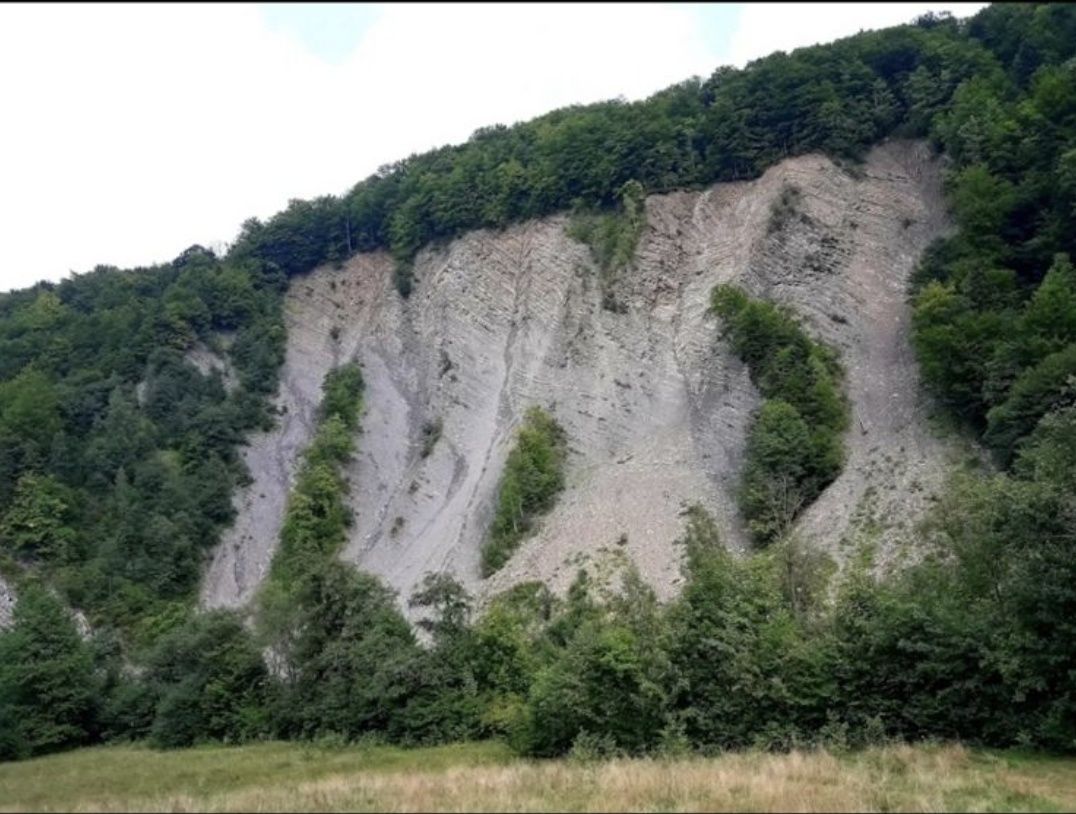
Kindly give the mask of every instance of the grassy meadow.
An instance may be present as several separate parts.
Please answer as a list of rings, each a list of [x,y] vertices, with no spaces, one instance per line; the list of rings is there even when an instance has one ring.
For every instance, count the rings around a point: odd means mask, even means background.
[[[159,751],[138,747],[99,747],[0,766],[0,811],[665,811],[1076,811],[1076,759],[973,750],[960,746],[886,746],[845,754],[814,751],[779,754],[748,752],[709,758],[530,761],[515,758],[504,745],[490,742],[406,750],[394,747],[306,745],[281,743]]]

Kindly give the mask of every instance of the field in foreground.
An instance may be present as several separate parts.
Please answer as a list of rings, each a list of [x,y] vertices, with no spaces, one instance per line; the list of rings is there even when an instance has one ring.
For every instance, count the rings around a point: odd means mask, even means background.
[[[0,764],[0,810],[274,811],[369,810],[400,811],[597,811],[620,810],[902,811],[1069,811],[1076,810],[1076,759],[977,751],[958,746],[888,746],[839,756],[823,751],[782,754],[749,753],[671,760],[615,760],[592,763],[518,760],[502,744],[482,743],[409,750],[387,747],[332,747],[298,744],[271,743],[242,747],[211,747],[162,753],[139,747],[100,747],[18,763]]]

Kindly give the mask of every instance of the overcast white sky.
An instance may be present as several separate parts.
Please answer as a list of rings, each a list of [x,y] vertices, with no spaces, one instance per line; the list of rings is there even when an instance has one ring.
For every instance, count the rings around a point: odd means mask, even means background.
[[[677,81],[768,54],[910,20],[928,9],[968,16],[986,4],[894,3],[890,4],[524,5],[259,6],[255,5],[1,5],[0,19],[0,292],[90,269],[98,263],[131,266],[169,260],[191,244],[218,245],[233,239],[242,221],[252,215],[268,217],[293,198],[343,192],[383,164],[441,144],[464,141],[477,127],[529,118],[560,106],[617,97],[640,98]]]

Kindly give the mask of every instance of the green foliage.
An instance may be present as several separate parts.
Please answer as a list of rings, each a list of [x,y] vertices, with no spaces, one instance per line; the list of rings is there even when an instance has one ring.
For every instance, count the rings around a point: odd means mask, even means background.
[[[497,503],[489,537],[482,550],[482,573],[487,576],[501,567],[509,558],[524,537],[530,532],[537,517],[549,510],[564,484],[563,468],[566,455],[566,440],[562,429],[553,418],[538,407],[531,407],[517,434],[516,445],[508,455],[498,491]]]
[[[1076,494],[1076,468],[1072,465],[1076,458],[1076,407],[1064,407],[1047,414],[1039,423],[1020,449],[1015,466],[1016,472],[1025,478],[1039,482],[1055,484],[1060,490],[1070,489]]]
[[[245,222],[232,254],[239,259],[255,259],[274,271],[290,276],[308,271],[326,261],[341,259],[347,255],[351,229],[347,213],[342,202],[333,196],[324,196],[311,201],[291,200],[287,208],[263,224],[255,217]]]
[[[76,539],[76,532],[69,525],[73,518],[71,507],[73,496],[71,490],[52,477],[28,473],[19,480],[11,506],[0,520],[0,548],[14,557],[62,562],[75,558],[76,552],[72,550]]]
[[[1025,741],[1071,752],[1076,745],[1076,700],[1070,679],[1076,667],[1072,642],[1076,640],[1073,612],[1076,607],[1075,535],[1076,493],[1071,487],[1076,465],[1072,408],[1050,413],[1021,450],[1016,462],[1017,476],[998,475],[988,479],[959,478],[934,516],[936,535],[954,559],[939,566],[944,580],[936,596],[953,602],[954,628],[961,637],[977,636],[980,662],[999,677],[995,680],[1007,691],[993,704],[986,688],[978,703],[987,737],[1000,742]],[[987,685],[989,674],[979,679]]]
[[[238,742],[264,736],[269,730],[267,711],[269,676],[259,650],[237,614],[225,611],[215,611],[193,617],[185,624],[160,640],[149,657],[144,682],[157,700],[150,737],[155,745],[170,747],[188,746],[206,740]]]
[[[599,267],[603,308],[618,313],[626,313],[626,307],[616,296],[616,285],[619,272],[633,260],[639,239],[645,226],[644,187],[638,182],[633,180],[624,184],[618,194],[619,205],[613,212],[597,213],[578,211],[573,214],[568,229],[569,236],[587,245],[595,262]]]
[[[390,731],[394,738],[411,743],[430,743],[472,739],[488,732],[481,722],[490,692],[488,680],[482,673],[480,643],[470,622],[472,598],[456,580],[447,574],[428,574],[410,599],[409,606],[418,614],[417,625],[431,635],[432,646],[420,652],[407,685],[408,697]]]
[[[201,247],[192,247],[171,263],[132,272],[103,268],[64,281],[0,296],[0,546],[22,566],[40,569],[71,603],[83,609],[94,626],[119,626],[132,641],[154,626],[149,622],[177,602],[192,600],[204,554],[232,517],[231,490],[246,474],[237,452],[246,431],[268,426],[267,396],[273,392],[284,346],[279,293],[258,264],[221,261]],[[238,377],[239,386],[227,392],[219,375],[204,376],[183,357],[195,343],[219,344]],[[217,338],[232,337],[228,352]]]
[[[1076,402],[1076,342],[1064,349],[1046,356],[1033,367],[1029,367],[1020,373],[1009,389],[1007,399],[991,408],[987,415],[987,428],[983,439],[1007,455],[1011,455],[1017,443],[1034,429],[1040,419],[1053,408],[1063,404]]]
[[[1076,745],[1076,718],[1071,687],[1073,626],[1073,522],[1076,512],[1071,493],[1046,480],[1018,480],[1002,475],[987,479],[959,477],[932,517],[938,556],[887,584],[877,585],[863,577],[849,585],[834,613],[840,646],[837,677],[847,692],[848,720],[862,725],[870,717],[881,719],[890,734],[908,738],[933,737],[966,739],[998,745],[1031,744],[1070,752]]]
[[[430,633],[436,642],[450,641],[465,630],[470,620],[470,598],[463,587],[450,576],[443,573],[428,573],[419,588],[410,598],[409,605],[413,608],[431,609],[432,617],[420,619],[418,623],[420,627]]]
[[[512,740],[525,753],[540,756],[563,754],[596,737],[606,745],[605,753],[619,750],[637,753],[653,746],[663,721],[669,665],[664,646],[664,628],[653,593],[637,579],[628,578],[622,600],[577,622],[566,641],[549,663],[534,674],[524,713]]]
[[[354,452],[354,433],[358,426],[362,406],[363,378],[357,364],[348,364],[327,373],[323,386],[323,398],[320,408],[320,422],[313,441],[307,450],[286,509],[279,548],[271,564],[270,579],[280,586],[297,586],[307,574],[335,555],[343,545],[351,518],[345,502],[347,484],[340,470]]]
[[[835,688],[827,673],[829,652],[824,634],[811,641],[793,603],[782,588],[785,569],[769,553],[740,561],[721,547],[712,520],[697,508],[689,516],[685,586],[681,600],[670,608],[670,652],[677,690],[671,701],[671,719],[679,722],[691,742],[704,747],[733,748],[756,744],[783,746],[805,737],[821,724]]]
[[[1001,69],[962,82],[948,107],[934,118],[932,135],[953,161],[947,189],[959,230],[927,254],[919,272],[914,321],[914,339],[926,382],[942,402],[970,422],[1006,465],[1014,460],[1015,451],[1046,413],[1068,401],[1076,318],[1076,286],[1070,258],[1075,249],[1073,152],[1076,147],[1076,66],[1072,61],[1073,45],[1058,39],[1076,26],[1076,16],[1066,6],[1037,5],[1024,9],[999,4],[982,11],[968,24],[968,34],[993,53]]]
[[[959,478],[932,515],[930,557],[903,573],[880,582],[853,567],[829,605],[826,584],[831,565],[794,539],[743,560],[724,551],[711,518],[696,507],[687,512],[685,583],[681,597],[662,609],[626,592],[625,601],[602,606],[587,598],[583,582],[568,603],[553,609],[538,667],[533,674],[524,710],[514,726],[512,742],[525,753],[549,755],[580,751],[660,750],[670,736],[704,750],[762,746],[781,748],[833,739],[850,746],[895,739],[945,738],[1000,746],[1032,744],[1062,751],[1076,750],[1076,719],[1071,682],[1073,664],[1073,550],[1074,492],[1048,476],[1060,466],[1070,475],[1076,468],[1072,410],[1053,415],[1047,433],[1022,453],[1020,467],[1029,477]]]
[[[357,427],[361,408],[361,401],[364,385],[361,369],[356,363],[349,363],[332,370],[326,375],[322,388],[323,394],[320,410],[322,418],[338,417],[347,429],[353,430]]]
[[[721,284],[712,292],[712,309],[723,320],[723,335],[729,339],[733,350],[748,366],[750,375],[765,400],[749,432],[739,499],[751,533],[757,542],[765,544],[781,537],[801,511],[840,473],[843,463],[842,435],[848,423],[848,407],[838,384],[842,373],[832,351],[808,338],[789,312],[762,300],[751,300],[740,288]]]
[[[270,578],[286,583],[295,583],[309,569],[337,552],[345,541],[348,515],[343,499],[345,483],[329,462],[310,463],[308,454],[308,462],[299,473],[295,488],[289,500],[281,535],[280,547],[273,559]],[[320,431],[311,452],[325,448],[329,437],[341,435],[333,431],[340,425],[336,422],[332,422]]]
[[[58,600],[45,589],[27,581],[21,586],[12,629],[0,634],[0,719],[5,725],[0,740],[0,759],[10,759],[49,752],[84,744],[94,736],[98,709],[96,695],[98,684],[89,647],[80,639],[73,620]]]
[[[359,573],[344,564],[329,560],[313,569],[294,594],[284,626],[272,627],[273,620],[263,618],[270,640],[274,642],[283,680],[274,716],[279,734],[292,737],[314,737],[333,732],[352,740],[368,732],[385,732],[406,700],[407,690],[419,651],[409,626],[396,609],[392,594],[372,576]]]

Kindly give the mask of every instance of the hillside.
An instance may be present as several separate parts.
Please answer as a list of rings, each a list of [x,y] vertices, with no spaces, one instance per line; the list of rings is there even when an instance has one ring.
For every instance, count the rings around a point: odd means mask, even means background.
[[[955,739],[983,746],[1076,751],[1076,6],[995,4],[964,23],[937,15],[681,82],[645,100],[569,107],[386,166],[342,195],[295,202],[267,221],[249,219],[224,257],[195,244],[169,263],[129,270],[105,267],[0,297],[0,759],[21,758],[93,743],[141,739],[162,747],[272,739],[375,738],[410,745],[500,737],[522,756],[630,756],[752,748],[859,747],[896,740]]]
[[[339,269],[327,266],[295,280],[284,305],[289,338],[278,405],[284,414],[276,430],[254,439],[244,454],[255,481],[237,496],[238,513],[202,585],[208,607],[233,607],[250,599],[265,573],[276,545],[300,452],[312,440],[322,377],[343,359],[360,359],[365,376],[365,417],[348,500],[356,518],[342,556],[409,597],[426,572],[450,571],[472,592],[494,593],[535,578],[564,592],[583,563],[615,575],[625,553],[664,599],[673,595],[680,575],[682,510],[698,503],[716,517],[724,539],[742,550],[748,546],[735,499],[749,417],[760,401],[743,365],[718,340],[718,322],[708,311],[710,292],[717,283],[737,282],[758,296],[784,303],[805,319],[809,332],[842,351],[854,418],[845,473],[808,512],[800,525],[810,542],[842,558],[854,546],[869,492],[879,496],[870,507],[885,528],[882,557],[911,545],[915,522],[942,484],[946,452],[926,428],[924,399],[910,343],[906,285],[923,249],[947,228],[940,188],[940,163],[923,144],[888,143],[872,151],[856,178],[818,154],[785,160],[755,181],[716,185],[703,192],[650,196],[636,257],[614,283],[627,313],[603,310],[598,268],[586,246],[569,237],[566,216],[519,224],[502,232],[480,231],[418,256],[413,267],[420,286],[407,301],[391,285],[391,257],[360,253]],[[540,404],[562,423],[570,445],[566,490],[531,541],[492,580],[480,581],[478,553],[490,524],[498,481],[516,427],[532,404]],[[781,194],[792,187],[801,193],[797,212],[780,230],[768,225]],[[441,439],[428,456],[422,456],[422,426],[436,419],[443,423]]]

